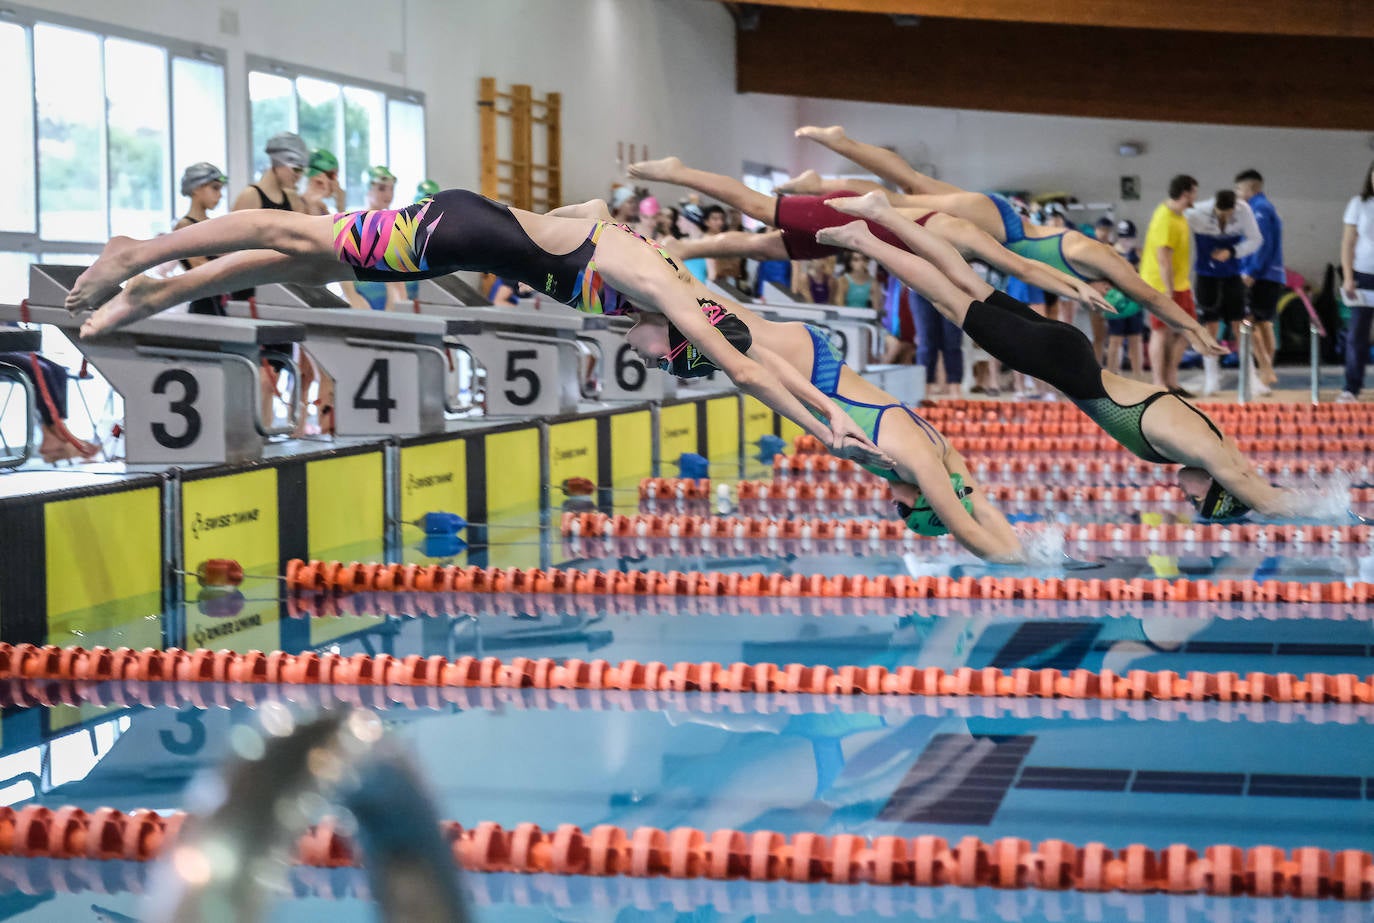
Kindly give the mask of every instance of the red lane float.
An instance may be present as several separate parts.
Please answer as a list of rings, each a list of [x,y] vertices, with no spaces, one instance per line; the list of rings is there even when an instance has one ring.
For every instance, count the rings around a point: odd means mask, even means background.
[[[1367,902],[1374,894],[1374,857],[1369,852],[1302,847],[1289,851],[1265,845],[1244,850],[1223,843],[1197,851],[1179,843],[1157,850],[1138,843],[1115,849],[1095,841],[1080,846],[1057,840],[1031,841],[1008,837],[989,842],[969,835],[953,843],[932,834],[918,837],[794,834],[760,831],[635,828],[601,825],[586,831],[567,823],[549,831],[528,822],[509,829],[488,821],[467,828],[452,820],[439,823],[456,863],[467,871],[617,877],[768,881],[1040,890],[1317,898]],[[0,854],[32,858],[149,861],[164,852],[188,818],[184,813],[121,812],[105,808],[90,814],[78,808],[29,806],[20,809],[0,808]],[[328,818],[299,838],[294,854],[296,864],[324,868],[356,867],[361,852]]]
[[[285,578],[288,592],[451,592],[545,594],[633,595],[927,599],[1051,599],[1062,600],[1256,602],[1366,604],[1374,599],[1374,582],[1308,582],[1272,580],[1104,579],[1017,577],[944,577],[747,574],[713,572],[588,570],[360,563],[291,560]]]
[[[793,694],[930,696],[1321,703],[1374,704],[1374,677],[1353,674],[1190,672],[1132,670],[1123,675],[1110,671],[962,667],[948,672],[937,667],[809,666],[803,664],[687,662],[674,663],[541,658],[461,657],[457,658],[355,654],[218,651],[146,648],[142,650],[0,644],[0,679],[107,681],[253,683],[299,685],[420,686],[780,693]]]

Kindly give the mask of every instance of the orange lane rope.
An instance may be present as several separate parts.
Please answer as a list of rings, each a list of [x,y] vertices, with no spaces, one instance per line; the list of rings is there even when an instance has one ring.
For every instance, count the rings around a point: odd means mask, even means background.
[[[742,714],[872,714],[891,718],[924,717],[1009,718],[1029,720],[1083,720],[1180,721],[1270,724],[1309,723],[1363,725],[1374,723],[1374,707],[1356,703],[1283,703],[1140,699],[1052,699],[918,696],[792,695],[746,695],[702,691],[438,686],[279,685],[198,682],[122,680],[92,681],[11,679],[0,683],[0,705],[27,708],[59,705],[128,708],[229,708],[237,704],[255,706],[265,701],[286,701],[325,709],[346,706],[385,711],[389,709],[473,710],[664,711]]]
[[[199,682],[601,689],[852,695],[951,696],[1144,700],[1148,699],[1239,702],[1374,703],[1374,677],[1353,674],[1233,672],[1131,670],[1122,676],[1113,671],[961,667],[949,672],[937,667],[811,666],[800,664],[655,662],[528,658],[412,656],[401,658],[387,655],[210,650],[95,648],[0,644],[0,679],[104,681]]]
[[[1046,476],[1085,483],[1091,478],[1114,484],[1118,482],[1172,484],[1176,476],[1177,466],[1153,465],[1131,457],[1099,458],[1055,452],[1029,454],[968,456],[966,460],[979,478],[985,480],[995,475],[1002,478],[1018,476],[1034,479]],[[1338,470],[1349,473],[1356,483],[1369,483],[1371,474],[1368,461],[1306,457],[1289,457],[1278,459],[1253,459],[1261,472],[1277,472],[1285,475],[1328,477]],[[853,473],[869,475],[851,464],[830,469],[828,459],[843,460],[819,453],[804,453],[791,456],[778,456],[774,461],[774,476],[779,479],[813,477],[819,474]]]
[[[1057,600],[1263,602],[1366,604],[1374,600],[1374,583],[1220,579],[1216,580],[1091,578],[896,576],[747,574],[697,571],[532,569],[471,566],[327,562],[291,560],[285,578],[288,591],[463,593],[550,593],[744,597],[855,597],[908,599],[964,598],[969,599],[1053,599]]]
[[[677,501],[714,501],[722,487],[741,502],[795,501],[837,503],[867,501],[889,501],[890,493],[887,482],[881,480],[815,481],[788,478],[772,481],[749,480],[712,483],[709,479],[645,478],[639,485],[640,499],[645,502],[670,503]],[[1162,483],[1138,486],[1079,484],[985,484],[981,487],[994,501],[1018,501],[1105,504],[1154,504],[1187,502],[1184,492],[1173,484]],[[1374,487],[1351,488],[1351,501],[1358,503],[1374,502]]]
[[[1196,894],[1231,896],[1326,898],[1368,902],[1374,894],[1374,855],[1362,850],[1346,849],[1211,846],[1199,851],[1179,843],[1157,850],[1138,843],[1115,849],[1095,841],[1080,846],[1057,840],[1032,841],[1009,837],[987,842],[969,835],[953,843],[932,834],[913,837],[802,833],[789,836],[771,831],[632,828],[603,824],[586,831],[567,823],[549,831],[529,822],[508,829],[488,821],[467,828],[451,820],[439,824],[456,863],[468,871],[613,877],[770,881],[1104,892]],[[88,813],[75,806],[0,808],[0,854],[24,857],[148,861],[165,852],[187,820],[186,813],[122,812],[107,807]],[[295,862],[316,867],[353,867],[361,860],[358,849],[329,818],[298,838]]]
[[[664,514],[612,515],[598,512],[566,513],[561,517],[560,526],[563,537],[602,537],[796,539],[830,540],[839,537],[860,541],[876,538],[885,541],[899,541],[915,535],[896,519],[866,519],[713,517],[685,514]],[[1066,527],[1068,538],[1082,542],[1269,542],[1293,545],[1316,544],[1366,544],[1374,534],[1374,527],[1363,525],[1330,526],[1326,525],[1306,526],[1267,524],[1205,524],[1171,523],[1152,525],[1137,523],[1085,523]]]

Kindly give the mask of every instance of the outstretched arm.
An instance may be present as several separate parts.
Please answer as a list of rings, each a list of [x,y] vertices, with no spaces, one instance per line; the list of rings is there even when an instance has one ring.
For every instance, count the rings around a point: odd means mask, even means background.
[[[795,135],[819,143],[883,179],[896,185],[908,194],[941,194],[963,192],[961,188],[932,178],[916,170],[907,161],[894,151],[850,138],[841,126],[820,127],[805,126],[796,130]]]
[[[1126,260],[1113,251],[1101,259],[1108,263],[1108,267],[1095,266],[1112,284],[1138,303],[1146,310],[1158,317],[1172,329],[1183,334],[1196,351],[1203,355],[1225,355],[1230,351],[1219,344],[1195,318],[1190,316],[1171,299],[1146,283]],[[1152,254],[1145,254],[1144,259],[1152,258]],[[1165,280],[1173,279],[1170,274]]]
[[[998,270],[1021,279],[1031,285],[1068,299],[1083,302],[1109,314],[1116,313],[1099,292],[1089,284],[1044,264],[1026,258],[1007,249],[991,236],[967,220],[941,214],[936,220],[935,233],[957,248],[965,258],[979,259]]]

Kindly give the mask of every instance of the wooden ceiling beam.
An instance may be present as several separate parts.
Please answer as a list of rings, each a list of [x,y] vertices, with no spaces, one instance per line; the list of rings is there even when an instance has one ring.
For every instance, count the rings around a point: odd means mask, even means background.
[[[1366,0],[1168,0],[750,0],[756,6],[963,19],[1078,26],[1296,36],[1321,36],[1341,38],[1374,38],[1374,17]]]
[[[1096,117],[1289,127],[1374,130],[1374,68],[1368,67],[1372,43],[1367,40],[1171,32],[925,18],[915,27],[900,27],[884,16],[771,8],[764,11],[756,29],[736,33],[738,91],[925,106]]]

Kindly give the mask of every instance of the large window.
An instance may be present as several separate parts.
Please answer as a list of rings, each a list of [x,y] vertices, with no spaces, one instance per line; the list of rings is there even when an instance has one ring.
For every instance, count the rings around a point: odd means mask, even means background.
[[[168,230],[186,206],[178,188],[181,171],[190,164],[205,159],[225,168],[227,159],[224,53],[56,15],[7,7],[0,30],[0,125],[5,126],[5,143],[0,146],[0,171],[7,179],[0,187],[0,301],[15,302],[26,295],[26,274],[20,269],[34,259],[52,260],[55,254],[73,262],[89,262],[109,237],[118,234],[146,237]]]
[[[397,205],[409,203],[419,182],[426,178],[424,103],[421,95],[410,91],[316,72],[307,72],[275,62],[249,57],[249,92],[252,123],[251,160],[255,176],[268,168],[269,162],[264,150],[267,139],[281,131],[297,131],[309,149],[325,148],[339,159],[339,182],[344,188],[348,207],[363,206],[370,166],[386,165],[397,175]]]

